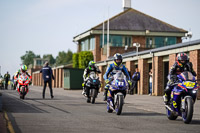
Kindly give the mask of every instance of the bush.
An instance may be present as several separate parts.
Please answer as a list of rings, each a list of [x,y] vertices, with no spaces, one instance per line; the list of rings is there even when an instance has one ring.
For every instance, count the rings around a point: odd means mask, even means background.
[[[79,53],[74,53],[73,56],[73,68],[79,68]]]
[[[93,60],[93,53],[90,51],[84,51],[80,52],[78,58],[79,62],[78,62],[80,70],[81,69],[83,69],[87,67],[89,62],[92,60]]]

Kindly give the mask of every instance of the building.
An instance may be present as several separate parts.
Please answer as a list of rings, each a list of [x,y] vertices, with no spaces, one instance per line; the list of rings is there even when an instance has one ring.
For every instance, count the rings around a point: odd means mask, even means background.
[[[77,52],[86,51],[92,51],[94,56],[94,61],[103,61],[107,59],[107,57],[113,56],[116,53],[124,53],[132,51],[136,51],[136,47],[133,47],[133,43],[139,43],[140,45],[139,51],[171,45],[183,42],[181,38],[185,36],[186,30],[181,29],[166,23],[162,21],[141,12],[127,6],[124,11],[113,17],[109,19],[109,47],[107,47],[107,27],[108,21],[104,21],[104,22],[74,37],[74,42],[77,42],[78,47]],[[103,36],[103,28],[105,33]],[[107,56],[107,48],[109,48]]]
[[[137,92],[141,95],[150,93],[149,92],[149,76],[148,74],[151,68],[153,71],[153,83],[152,81],[153,87],[152,86],[153,91],[153,95],[158,96],[160,96],[164,94],[164,90],[167,82],[167,76],[172,65],[175,63],[176,59],[176,55],[180,52],[184,52],[188,54],[190,62],[192,62],[194,71],[196,71],[197,75],[197,80],[200,85],[200,68],[199,70],[200,62],[200,40],[196,40],[194,41],[187,42],[185,43],[181,43],[174,45],[157,48],[143,51],[136,53],[131,52],[124,54],[123,55],[123,64],[125,64],[127,68],[131,73],[132,75],[135,70],[136,66],[138,68],[141,75],[139,83]],[[108,59],[108,60],[96,62],[102,72],[102,74],[100,74],[100,79],[104,84],[103,75],[105,73],[106,69],[109,64],[113,63],[113,59]],[[200,92],[198,92],[198,99],[200,99]]]
[[[170,67],[174,64],[176,57],[177,53],[181,52],[185,52],[190,56],[190,60],[193,64],[194,69],[197,73],[197,79],[200,79],[200,69],[197,67],[200,66],[200,40],[192,41],[193,42],[182,43],[182,37],[184,37],[187,32],[186,30],[176,27],[131,8],[129,7],[124,8],[125,10],[119,14],[109,19],[109,25],[108,20],[74,37],[74,41],[77,42],[78,49],[77,52],[84,51],[93,51],[94,59],[102,72],[100,75],[100,79],[103,85],[102,90],[105,84],[104,85],[103,75],[106,71],[107,66],[113,62],[111,57],[116,53],[121,53],[123,56],[123,62],[126,66],[132,75],[136,69],[134,68],[139,68],[141,75],[141,79],[139,82],[137,93],[142,95],[149,93],[149,74],[148,74],[151,68],[153,71],[153,95],[158,96],[163,95],[166,84],[168,80],[167,77]],[[139,53],[136,53],[136,47],[133,47],[132,43],[140,43]],[[107,23],[109,26],[109,47],[107,47]],[[198,93],[198,97],[200,100],[200,93]],[[103,31],[105,33],[103,36]]]

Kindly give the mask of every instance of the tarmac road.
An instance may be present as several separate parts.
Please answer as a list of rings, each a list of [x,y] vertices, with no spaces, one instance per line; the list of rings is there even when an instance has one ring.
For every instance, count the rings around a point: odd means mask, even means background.
[[[72,91],[54,88],[54,99],[50,99],[48,88],[46,91],[46,99],[42,99],[42,88],[40,87],[31,86],[31,88],[24,101],[20,99],[17,92],[13,90],[0,90],[3,95],[2,97],[3,101],[3,108],[7,113],[9,118],[16,133],[67,133],[65,132],[74,133],[98,133],[112,132],[127,133],[170,133],[188,133],[186,132],[199,133],[200,131],[200,114],[199,116],[200,109],[198,108],[200,103],[199,100],[194,107],[199,109],[195,109],[193,121],[189,124],[184,124],[180,116],[177,120],[173,121],[168,120],[165,114],[165,110],[162,104],[161,97],[146,96],[136,95],[127,95],[127,98],[125,100],[126,104],[124,105],[122,114],[118,116],[114,113],[107,113],[106,108],[106,103],[102,101],[102,92],[97,99],[96,104],[92,104],[86,103],[86,99],[81,95],[81,91]],[[151,100],[153,104],[151,106]]]

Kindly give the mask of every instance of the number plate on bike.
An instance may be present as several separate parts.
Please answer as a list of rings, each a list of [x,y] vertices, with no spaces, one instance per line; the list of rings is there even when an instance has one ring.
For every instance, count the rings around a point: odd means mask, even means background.
[[[120,86],[123,86],[124,84],[124,82],[118,82],[119,87]]]
[[[196,83],[194,82],[186,81],[188,82],[184,82],[184,85],[188,88],[194,88],[194,87]]]

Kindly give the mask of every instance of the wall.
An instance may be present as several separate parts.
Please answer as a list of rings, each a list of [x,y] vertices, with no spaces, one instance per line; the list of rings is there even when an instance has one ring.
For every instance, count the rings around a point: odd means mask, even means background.
[[[145,47],[146,41],[145,36],[133,36],[132,41],[133,39],[133,43],[139,43],[140,44],[140,48],[145,48],[146,46]]]
[[[148,67],[149,69],[149,64],[147,63],[147,59],[139,59],[138,62],[138,66],[140,74],[140,79],[138,89],[138,94],[148,94],[148,88],[149,84],[148,86],[149,82],[148,81],[149,76],[148,72],[149,74],[149,70]]]
[[[192,62],[194,71],[197,73],[197,79],[199,86],[200,84],[200,68],[199,70],[200,64],[200,50],[192,50],[194,51],[190,51],[189,54],[190,58],[190,62]],[[200,101],[200,91],[198,91],[198,98]]]
[[[94,55],[94,60],[95,62],[100,61],[101,61],[101,54],[100,41],[100,35],[96,35],[95,38],[95,47],[93,55]]]
[[[152,84],[153,88],[153,95],[160,96],[162,96],[164,93],[164,83],[163,85],[164,81],[164,77],[163,66],[164,68],[163,63],[164,65],[163,61],[163,57],[157,56],[155,57],[154,58],[153,69],[152,68],[153,72],[153,76],[156,76],[154,77],[153,78],[153,86]]]

